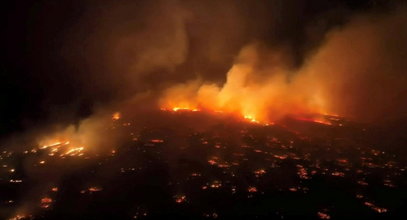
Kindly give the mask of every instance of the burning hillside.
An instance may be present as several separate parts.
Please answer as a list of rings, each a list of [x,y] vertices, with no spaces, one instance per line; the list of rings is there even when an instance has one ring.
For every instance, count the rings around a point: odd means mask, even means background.
[[[5,5],[2,39],[4,56],[0,64],[1,85],[0,136],[0,218],[12,220],[31,219],[154,219],[161,218],[194,219],[351,219],[404,219],[407,197],[406,187],[407,81],[407,5],[401,0],[309,0],[240,0],[206,1],[172,0],[143,1],[119,0],[54,1],[15,0]]]
[[[214,84],[203,83],[197,80],[175,86],[168,89],[161,100],[161,105],[167,109],[204,109],[216,112],[223,112],[244,117],[254,122],[271,123],[288,115],[297,115],[326,114],[327,111],[322,98],[318,96],[317,89],[312,87],[304,86],[304,83],[294,77],[288,78],[289,74],[282,67],[273,66],[277,62],[270,58],[270,66],[263,66],[262,69],[256,67],[259,63],[259,54],[254,46],[243,49],[236,62],[227,74],[227,78],[224,86],[218,86]]]
[[[390,218],[403,215],[405,194],[400,194],[406,186],[404,178],[407,164],[393,151],[384,150],[381,146],[372,143],[376,139],[375,130],[362,124],[353,123],[337,117],[325,117],[329,125],[302,119],[286,118],[275,124],[254,123],[249,119],[241,118],[222,113],[177,109],[156,112],[156,119],[149,118],[144,121],[129,118],[124,114],[118,119],[107,116],[112,122],[98,132],[108,130],[109,135],[98,136],[102,141],[120,134],[120,140],[103,151],[89,151],[88,147],[80,148],[71,143],[79,134],[59,133],[54,136],[53,143],[51,136],[46,139],[49,145],[38,144],[21,151],[6,150],[1,153],[3,197],[1,208],[2,218],[17,219],[47,219],[84,217],[88,218],[153,219],[163,215],[185,219],[193,218],[206,219],[245,216],[263,219],[273,217],[294,219],[300,216],[313,219],[362,217],[363,218]],[[360,136],[355,140],[354,135]]]

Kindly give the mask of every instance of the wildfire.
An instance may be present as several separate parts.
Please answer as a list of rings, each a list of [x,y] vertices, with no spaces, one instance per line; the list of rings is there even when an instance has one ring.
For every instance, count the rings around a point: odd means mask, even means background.
[[[81,156],[85,153],[82,152],[86,149],[82,146],[76,147],[72,146],[73,144],[69,141],[64,141],[48,140],[44,142],[48,143],[38,148],[42,150],[47,150],[49,151],[48,155],[51,156],[55,156],[56,153],[60,152],[59,155],[60,157],[69,156]],[[45,164],[45,163],[44,159],[39,162],[41,164]]]
[[[188,111],[200,111],[198,109],[194,108],[190,109],[190,108],[175,107],[171,109],[176,112],[177,111],[183,111],[181,110]]]
[[[63,142],[57,141],[51,141],[51,143],[46,145],[44,145],[41,147],[39,148],[41,149],[45,149],[50,148],[57,149],[59,146],[64,145],[68,145],[71,143],[68,141]]]
[[[191,107],[174,107],[166,108],[162,107],[164,108],[159,108],[163,111],[174,111],[172,112],[185,111],[196,112],[201,111],[200,109]]]
[[[84,153],[80,153],[84,150],[84,147],[75,147],[77,148],[72,148],[68,149],[65,153],[61,154],[61,156],[69,155],[70,156],[82,156],[83,154]]]
[[[32,215],[18,214],[15,216],[8,219],[11,220],[21,220],[28,219],[32,219],[33,216]]]
[[[294,117],[298,120],[303,121],[312,122],[324,125],[328,125],[328,126],[332,125],[332,123],[326,119],[321,117]]]
[[[199,111],[203,110],[216,113],[220,112],[235,115],[253,123],[268,124],[272,123],[287,116],[292,116],[300,118],[305,115],[314,115],[316,116],[304,119],[322,124],[331,125],[329,121],[317,116],[320,115],[331,115],[327,109],[326,102],[318,89],[306,77],[296,76],[278,67],[272,66],[262,69],[258,69],[257,65],[259,53],[258,48],[254,47],[248,47],[243,49],[237,59],[237,61],[231,68],[227,74],[226,82],[222,85],[205,82],[199,79],[176,85],[168,88],[158,102],[162,110],[176,111]]]
[[[225,111],[216,109],[212,109],[204,108],[202,109],[194,107],[164,107],[160,108],[162,111],[179,112],[199,112],[203,111],[218,114],[227,112],[229,111]],[[254,115],[256,114],[239,114],[241,113],[236,114],[235,112],[228,112],[230,113],[236,115],[237,115],[242,119],[251,123],[261,124],[266,125],[270,125],[274,124],[274,121],[266,120],[267,119],[260,120]],[[297,116],[292,116],[297,120],[311,122],[323,125],[331,126],[333,125],[328,119],[324,118],[324,115],[320,116],[311,116],[307,117]],[[328,116],[330,115],[325,115]]]
[[[197,112],[204,111],[198,108],[180,107],[172,107],[170,108],[159,108],[163,111],[182,112],[180,111],[191,112]],[[242,115],[242,118],[247,121],[254,123],[262,123],[258,120],[257,120],[255,116],[251,115]],[[214,110],[211,112],[216,113],[223,113],[223,111],[219,110]],[[205,109],[205,111],[210,112],[212,111],[209,109]],[[264,122],[263,124],[269,124]]]
[[[255,117],[251,115],[244,115],[244,118],[250,121],[250,122],[259,123],[259,121],[255,119]]]

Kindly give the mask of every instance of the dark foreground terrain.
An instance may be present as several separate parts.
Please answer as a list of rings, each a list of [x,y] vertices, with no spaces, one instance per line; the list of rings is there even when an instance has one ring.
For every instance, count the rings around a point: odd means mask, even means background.
[[[166,112],[169,123],[138,127],[122,118],[113,123],[114,132],[124,133],[125,142],[104,152],[82,151],[66,155],[51,152],[53,147],[32,146],[23,151],[3,150],[0,159],[0,219],[154,219],[159,218],[192,219],[407,219],[407,189],[406,166],[404,150],[406,140],[398,127],[381,128],[351,123],[338,118],[331,117],[332,126],[308,121],[288,119],[276,125],[262,125],[254,123],[233,121],[220,117],[214,117],[198,112]],[[203,121],[212,121],[209,125],[198,125]],[[68,147],[68,143],[60,143],[56,147]]]

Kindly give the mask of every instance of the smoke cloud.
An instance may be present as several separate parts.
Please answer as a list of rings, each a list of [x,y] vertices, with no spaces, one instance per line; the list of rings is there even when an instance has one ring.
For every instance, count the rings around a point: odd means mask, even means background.
[[[406,78],[405,72],[406,66],[404,59],[406,52],[406,46],[403,41],[406,36],[407,29],[406,25],[407,12],[405,7],[400,7],[388,13],[373,12],[355,15],[349,18],[349,22],[328,32],[320,46],[309,52],[303,65],[296,69],[292,69],[292,56],[289,51],[277,47],[266,49],[264,45],[257,44],[244,47],[241,51],[234,64],[227,74],[226,84],[212,84],[204,82],[200,79],[172,87],[166,91],[164,97],[161,101],[161,105],[169,107],[194,108],[204,108],[238,113],[251,118],[262,121],[276,120],[288,115],[316,114],[331,114],[340,115],[357,121],[374,122],[392,120],[406,116],[407,109],[404,99],[406,92],[405,84]],[[393,30],[398,30],[396,35]]]
[[[14,116],[8,111],[3,114],[19,118],[22,130],[32,130],[44,127],[48,130],[59,130],[72,122],[75,129],[79,128],[82,120],[100,112],[108,112],[105,118],[109,118],[111,113],[123,109],[132,109],[136,113],[139,108],[143,111],[168,107],[197,107],[243,115],[257,120],[274,121],[289,115],[314,114],[337,114],[358,121],[378,121],[395,120],[406,116],[405,64],[404,59],[406,52],[406,7],[395,2],[367,1],[362,4],[350,4],[339,1],[328,3],[315,2],[307,4],[295,0],[258,2],[236,1],[210,2],[170,1],[83,1],[79,3],[43,4],[34,9],[33,28],[27,32],[28,46],[33,55],[25,58],[31,60],[27,65],[30,84],[18,86],[31,95],[29,102],[22,97],[14,99],[27,104],[16,110]],[[65,6],[74,9],[71,16],[59,12],[66,11]],[[54,19],[47,18],[42,11],[51,11]],[[6,78],[6,83],[13,79]]]
[[[83,1],[58,5],[48,3],[33,9],[33,27],[21,38],[30,39],[26,48],[21,49],[26,55],[15,59],[13,43],[8,49],[15,64],[7,64],[6,71],[22,64],[16,61],[26,60],[24,74],[9,75],[5,79],[5,84],[11,82],[18,84],[19,92],[30,94],[5,99],[21,105],[14,117],[22,121],[15,125],[28,133],[24,136],[16,135],[5,142],[7,146],[26,146],[34,142],[41,146],[66,141],[70,143],[60,147],[62,153],[83,146],[89,151],[97,153],[110,151],[123,142],[122,132],[116,132],[117,126],[126,129],[128,121],[138,123],[133,129],[156,123],[170,127],[173,122],[166,122],[159,109],[184,108],[226,112],[258,122],[274,122],[289,116],[308,116],[317,117],[322,114],[336,114],[356,121],[379,122],[407,117],[406,87],[407,27],[407,8],[403,5],[387,3],[383,9],[367,0],[365,5],[349,5],[341,1],[312,1],[308,4],[299,0],[245,1],[241,0],[211,1],[136,1],[120,0],[116,1]],[[33,171],[26,170],[33,178],[49,176],[51,182],[56,184],[64,173],[74,172],[75,168],[67,169],[57,174],[43,173],[39,175]],[[113,112],[120,112],[127,121],[112,121]],[[67,4],[74,14],[57,14],[66,10]],[[53,12],[49,18],[43,13],[34,12]],[[3,110],[2,115],[8,115],[12,110]],[[19,80],[22,75],[32,80]],[[39,195],[43,189],[35,189]],[[185,123],[194,124],[186,118]],[[206,123],[202,119],[198,126]]]
[[[382,14],[374,13],[356,16],[345,26],[334,30],[328,33],[325,41],[315,54],[308,59],[306,64],[299,74],[310,78],[308,82],[317,88],[329,111],[358,120],[369,121],[379,121],[395,119],[406,116],[407,111],[405,99],[406,95],[406,64],[404,60],[407,50],[407,45],[404,40],[407,36],[407,11],[405,7],[401,7],[388,14]]]

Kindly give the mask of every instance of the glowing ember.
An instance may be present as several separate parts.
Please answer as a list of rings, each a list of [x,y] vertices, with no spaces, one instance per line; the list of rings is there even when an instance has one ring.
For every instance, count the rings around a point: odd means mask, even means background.
[[[288,156],[286,155],[274,155],[274,157],[279,159],[283,160],[287,159]]]
[[[212,159],[210,159],[209,161],[208,159],[208,163],[211,165],[214,165],[218,163],[214,160]]]
[[[308,173],[306,169],[301,165],[297,165],[298,172],[297,173],[300,179],[309,179]]]
[[[181,111],[195,111],[193,112],[199,111],[199,109],[193,108],[179,107],[176,107],[172,108],[172,111],[176,111],[174,112]]]
[[[161,139],[153,139],[151,140],[150,141],[150,142],[155,143],[162,143],[165,141]]]
[[[346,159],[337,159],[337,162],[340,164],[348,164],[349,161]]]
[[[260,176],[265,174],[266,172],[266,170],[264,169],[257,169],[259,170],[255,170],[254,173],[256,176]]]
[[[324,125],[328,125],[329,126],[333,124],[329,121],[321,117],[317,118],[309,118],[299,117],[294,118],[301,121],[311,122]]]
[[[120,112],[115,112],[114,114],[113,112],[112,119],[113,120],[115,121],[120,119],[121,117],[121,116]]]
[[[384,213],[388,211],[386,208],[377,207],[377,206],[370,202],[366,202],[363,204],[369,207],[373,210],[379,213]]]
[[[256,187],[252,186],[251,185],[248,189],[248,193],[249,192],[253,193],[258,191]]]
[[[186,196],[182,194],[178,194],[180,195],[175,195],[174,198],[176,203],[184,203],[186,200]]]
[[[59,154],[60,157],[71,156],[81,156],[85,153],[82,152],[86,149],[82,146],[77,147],[72,145],[71,141],[51,141],[47,140],[49,141],[42,141],[49,144],[42,145],[40,148],[42,150],[48,150],[48,155],[51,156],[55,156],[57,152],[64,152]],[[38,164],[45,164],[45,160],[41,160]]]
[[[92,186],[94,187],[89,187],[88,190],[90,192],[98,192],[103,190],[103,188],[102,187]]]
[[[17,215],[8,219],[9,220],[21,220],[28,219],[32,219],[32,215],[18,214]]]
[[[244,115],[244,118],[250,121],[251,122],[255,123],[259,123],[259,121],[255,119],[255,117],[251,115]]]
[[[332,176],[343,177],[345,176],[345,173],[336,171],[331,173]]]
[[[192,173],[191,176],[196,177],[198,177],[202,175],[199,173]]]
[[[217,180],[216,180],[212,182],[209,186],[212,188],[220,188],[222,186],[222,182]]]
[[[293,192],[297,192],[298,190],[299,189],[295,187],[291,187],[290,186],[289,191]]]
[[[321,212],[317,212],[318,217],[321,219],[330,219],[331,217],[326,213]]]
[[[175,106],[177,107],[164,108],[160,108],[160,110],[165,111],[174,111],[172,112],[185,111],[196,112],[201,111],[200,109],[191,107],[183,107]]]
[[[75,148],[72,148],[67,150],[65,153],[61,154],[61,156],[66,156],[64,155],[73,156],[80,156],[84,154],[80,153],[84,150],[84,147],[79,147]]]
[[[68,145],[70,142],[69,141],[65,142],[60,142],[58,141],[47,145],[43,145],[40,149],[46,149],[52,147],[57,147],[61,145]]]
[[[52,199],[48,197],[45,197],[41,199],[40,207],[43,208],[49,208],[50,206],[53,201]]]
[[[373,210],[379,213],[384,213],[388,211],[386,208],[374,207],[372,207]]]
[[[357,184],[364,186],[370,185],[365,181],[364,180],[360,180],[356,182],[359,183]]]

